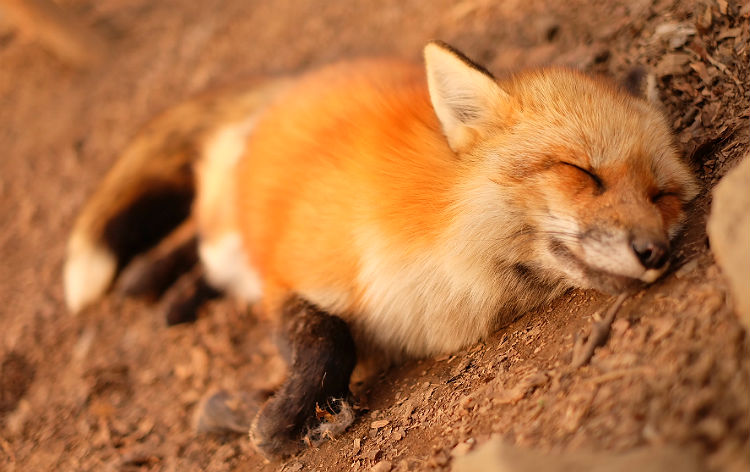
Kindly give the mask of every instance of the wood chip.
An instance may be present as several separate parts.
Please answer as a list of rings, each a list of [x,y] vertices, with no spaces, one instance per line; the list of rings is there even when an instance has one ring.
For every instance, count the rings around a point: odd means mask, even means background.
[[[492,392],[491,396],[494,404],[513,404],[521,400],[531,391],[547,383],[549,379],[548,375],[543,372],[536,372],[519,381],[517,385],[510,389],[504,389]]]
[[[717,0],[717,3],[721,14],[726,15],[728,10],[728,4],[727,0]]]
[[[378,429],[383,427],[389,424],[391,420],[383,419],[385,420],[380,420],[372,422],[371,424],[371,428],[374,429]]]
[[[705,65],[701,62],[690,62],[690,68],[696,72],[701,79],[705,84],[712,84],[712,78],[709,74],[707,69]]]
[[[297,472],[303,469],[303,464],[299,462],[295,462],[290,464],[283,468],[283,472]]]

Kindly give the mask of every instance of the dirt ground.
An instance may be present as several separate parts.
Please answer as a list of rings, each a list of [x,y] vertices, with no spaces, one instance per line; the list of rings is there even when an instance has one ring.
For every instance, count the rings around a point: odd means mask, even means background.
[[[642,446],[672,445],[695,452],[710,470],[747,471],[750,467],[750,360],[748,339],[731,310],[724,282],[711,254],[704,228],[713,185],[749,150],[749,4],[737,1],[620,0],[548,2],[536,0],[434,0],[332,1],[308,0],[195,2],[171,0],[68,0],[60,2],[112,42],[106,61],[85,71],[66,66],[31,40],[0,23],[0,337],[0,471],[89,470],[364,470],[388,460],[395,470],[449,469],[452,459],[497,434],[510,444],[550,451],[627,451]],[[269,327],[227,300],[211,303],[196,323],[167,328],[153,305],[110,297],[77,317],[67,313],[62,302],[61,269],[65,241],[76,213],[128,140],[149,117],[199,91],[257,75],[289,72],[351,56],[391,54],[418,60],[425,41],[443,38],[495,71],[548,63],[567,64],[619,78],[634,64],[654,71],[665,109],[705,188],[691,210],[689,229],[680,241],[674,272],[625,303],[606,346],[597,351],[590,365],[574,370],[568,367],[574,343],[609,300],[596,292],[572,291],[549,307],[526,315],[480,344],[449,357],[410,362],[388,372],[360,395],[358,419],[346,434],[282,463],[264,463],[243,435],[195,435],[191,424],[200,398],[217,387],[266,394],[280,381],[283,368],[269,339]]]

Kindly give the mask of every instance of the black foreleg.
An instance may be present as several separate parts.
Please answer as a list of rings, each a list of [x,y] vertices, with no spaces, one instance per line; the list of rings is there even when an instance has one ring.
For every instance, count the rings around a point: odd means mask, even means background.
[[[281,338],[280,347],[283,355],[287,358],[289,369],[287,380],[281,388],[263,407],[257,416],[251,431],[252,438],[257,448],[266,455],[276,457],[295,453],[302,446],[301,435],[320,422],[317,413],[325,415],[324,411],[334,414],[340,413],[341,403],[335,401],[345,399],[349,396],[349,380],[356,361],[355,345],[348,326],[341,318],[329,314],[300,299],[293,299],[284,306],[281,316]]]

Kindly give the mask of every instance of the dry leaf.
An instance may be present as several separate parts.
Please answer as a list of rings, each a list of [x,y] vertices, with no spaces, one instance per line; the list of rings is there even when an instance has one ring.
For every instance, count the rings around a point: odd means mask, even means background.
[[[684,73],[688,64],[690,63],[690,55],[682,53],[674,53],[665,55],[656,67],[655,71],[656,75],[660,77],[672,75],[678,75]]]
[[[671,49],[677,49],[683,46],[690,38],[696,34],[696,29],[688,23],[663,23],[655,29],[654,38],[666,41],[669,45]]]
[[[710,76],[706,67],[702,62],[694,62],[690,64],[690,68],[696,72],[704,83],[711,84],[712,80],[711,76]]]

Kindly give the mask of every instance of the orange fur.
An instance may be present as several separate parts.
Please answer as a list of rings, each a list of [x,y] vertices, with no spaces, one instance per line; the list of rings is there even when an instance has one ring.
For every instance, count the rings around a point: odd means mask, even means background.
[[[444,142],[424,88],[424,72],[414,65],[395,63],[367,63],[353,69],[350,65],[332,66],[302,80],[275,106],[271,107],[257,127],[238,168],[240,223],[254,265],[265,275],[268,284],[302,291],[334,288],[351,295],[343,303],[344,311],[356,311],[358,253],[353,245],[358,228],[376,225],[397,238],[390,243],[417,248],[426,246],[447,224],[450,186],[456,181],[457,159]],[[383,66],[390,72],[385,77],[376,77]],[[352,215],[354,208],[362,211]],[[373,205],[358,202],[378,202]],[[397,92],[383,94],[382,90]]]

